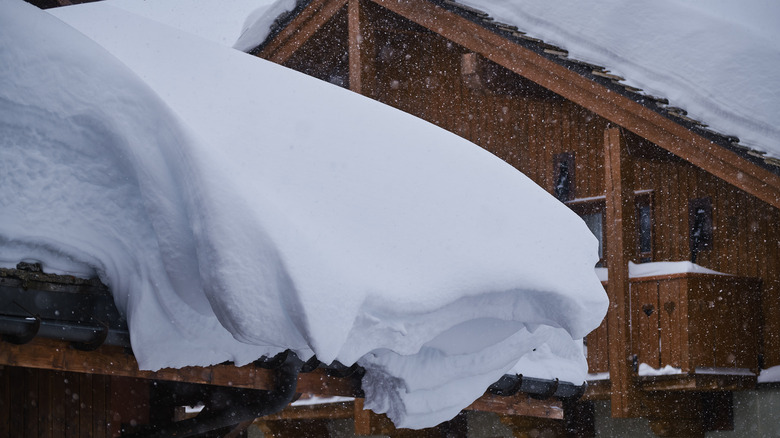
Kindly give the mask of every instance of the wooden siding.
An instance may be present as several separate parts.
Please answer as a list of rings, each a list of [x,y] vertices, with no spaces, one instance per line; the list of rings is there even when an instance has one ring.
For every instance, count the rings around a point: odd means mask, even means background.
[[[31,438],[118,437],[123,428],[148,423],[148,381],[98,375],[5,366],[0,366],[0,437]]]
[[[372,82],[371,97],[429,121],[480,145],[524,173],[548,191],[553,192],[554,158],[558,153],[574,153],[576,166],[575,194],[579,199],[604,196],[603,139],[608,122],[595,114],[447,40],[441,36],[388,12],[369,2],[366,6],[376,18],[372,25],[376,80]],[[764,321],[761,337],[766,366],[780,365],[780,313],[773,310],[780,308],[780,210],[630,133],[626,137],[634,165],[634,190],[653,190],[653,261],[690,260],[688,207],[690,199],[710,197],[713,209],[713,243],[711,249],[699,253],[697,263],[708,268],[744,277],[759,277],[764,284],[761,297]],[[286,65],[327,80],[349,76],[346,7],[295,52]],[[469,70],[476,58],[481,81],[475,83],[472,71],[465,77],[461,73],[463,54],[468,54]]]

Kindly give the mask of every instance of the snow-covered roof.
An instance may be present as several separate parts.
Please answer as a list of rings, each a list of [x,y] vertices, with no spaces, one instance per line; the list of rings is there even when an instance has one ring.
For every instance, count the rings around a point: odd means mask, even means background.
[[[549,2],[544,0],[518,1],[506,0],[427,0],[464,17],[647,107],[748,160],[780,175],[780,98],[780,77],[777,73],[780,48],[776,23],[780,21],[780,6],[761,0],[752,0],[737,6],[725,0],[715,2],[668,0],[654,2],[606,0],[585,3],[572,0]]]
[[[594,79],[617,84],[644,102],[652,102],[658,110],[695,129],[708,127],[711,132],[724,137],[719,143],[729,146],[730,141],[738,138],[741,146],[765,154],[774,168],[780,165],[780,65],[780,4],[761,0],[734,3],[728,0],[665,0],[650,2],[638,0],[598,0],[594,2],[532,0],[520,2],[509,0],[431,0],[465,15],[507,36],[534,45],[550,57],[587,67]],[[222,25],[204,26],[201,21],[210,2],[199,2],[195,7],[187,0],[164,2],[142,2],[131,0],[107,0],[115,5],[242,50],[247,50],[262,43],[277,17],[297,7],[295,0],[229,1],[216,17],[222,17]]]
[[[143,369],[210,364],[231,360],[240,365],[291,348],[303,359],[315,353],[321,361],[357,362],[367,370],[363,382],[367,406],[390,415],[400,427],[426,427],[454,416],[507,371],[582,383],[587,369],[580,339],[600,323],[606,310],[606,296],[592,268],[597,259],[597,241],[578,217],[519,172],[475,145],[414,117],[358,95],[106,3],[91,3],[51,11],[57,18],[17,0],[0,0],[0,209],[0,264],[13,266],[18,260],[41,261],[45,269],[82,275],[97,274],[111,289],[118,307],[127,315],[135,355]]]
[[[780,5],[760,0],[737,3],[719,0],[713,2],[668,0],[650,2],[606,0],[585,3],[572,0],[551,2],[540,0],[517,2],[509,0],[444,0],[444,4],[483,22],[489,27],[538,45],[546,55],[561,62],[585,65],[594,79],[617,85],[614,89],[634,94],[636,100],[653,105],[656,110],[705,135],[714,141],[778,172],[780,165],[780,123],[780,33],[776,24],[780,21]]]

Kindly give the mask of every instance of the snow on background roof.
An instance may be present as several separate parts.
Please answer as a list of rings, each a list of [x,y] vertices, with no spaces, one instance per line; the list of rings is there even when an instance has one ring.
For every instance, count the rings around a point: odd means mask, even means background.
[[[608,302],[594,271],[598,243],[578,217],[519,172],[475,145],[421,120],[348,91],[101,2],[51,10],[62,21],[18,0],[0,1],[0,265],[11,266],[23,258],[75,274],[97,274],[110,287],[120,310],[127,314],[135,356],[143,369],[215,364],[229,359],[239,365],[290,348],[304,359],[315,353],[321,361],[363,365],[367,407],[389,414],[399,427],[426,427],[453,417],[508,371],[581,383],[587,370],[580,339],[601,322]]]
[[[739,137],[741,144],[780,159],[780,25],[780,3],[772,0],[751,0],[738,2],[727,0],[597,0],[585,2],[574,0],[456,0],[461,3],[484,11],[497,20],[512,24],[530,35],[568,50],[571,58],[607,67],[613,74],[626,78],[625,83],[643,89],[646,93],[668,98],[671,105],[684,108],[690,117],[703,122],[716,132]]]
[[[136,14],[229,47],[244,51],[248,51],[255,47],[268,36],[272,24],[279,15],[294,8],[297,0],[233,0],[211,1],[176,0],[149,1],[135,0],[109,0],[112,5]]]

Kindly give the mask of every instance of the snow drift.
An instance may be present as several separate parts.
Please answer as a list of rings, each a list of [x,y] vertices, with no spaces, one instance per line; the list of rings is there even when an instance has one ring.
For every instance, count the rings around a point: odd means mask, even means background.
[[[65,23],[18,0],[0,0],[0,262],[11,266],[21,259],[41,261],[45,269],[84,275],[95,273],[111,288],[118,306],[128,317],[133,348],[141,367],[148,369],[214,364],[228,360],[241,364],[291,348],[300,356],[364,365],[367,406],[390,415],[399,427],[426,427],[447,419],[481,395],[487,386],[509,370],[544,376],[553,362],[557,377],[578,383],[584,381],[586,368],[580,339],[599,324],[606,311],[606,296],[594,272],[597,242],[579,218],[519,172],[473,144],[418,119],[342,89],[102,3],[85,4],[53,11]]]

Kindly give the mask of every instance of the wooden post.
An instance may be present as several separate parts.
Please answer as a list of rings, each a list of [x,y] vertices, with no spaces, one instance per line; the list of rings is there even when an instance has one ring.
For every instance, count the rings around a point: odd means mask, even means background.
[[[606,199],[605,212],[607,239],[608,293],[610,304],[608,312],[609,364],[611,383],[611,405],[612,417],[625,418],[633,415],[638,399],[631,347],[629,286],[628,263],[633,255],[635,247],[635,214],[632,167],[621,128],[609,127],[605,131],[605,179]]]
[[[354,434],[358,436],[364,436],[371,435],[372,431],[371,426],[371,412],[364,409],[364,400],[361,398],[355,398],[354,403]]]
[[[360,0],[349,0],[348,7],[349,53],[349,86],[352,91],[368,96],[372,96],[376,74],[375,63],[375,53],[373,32],[370,26],[366,5]]]

